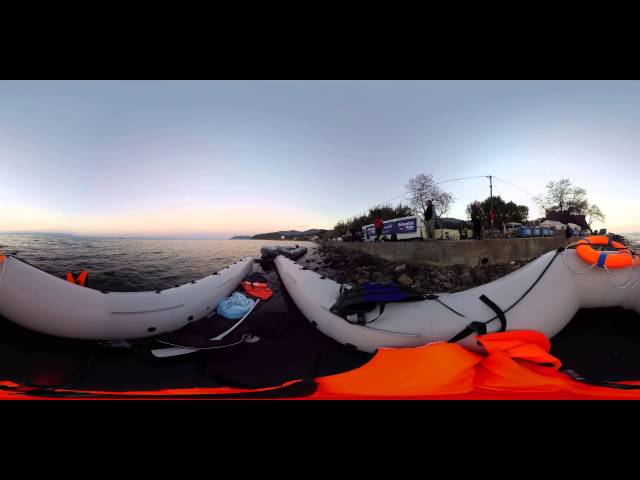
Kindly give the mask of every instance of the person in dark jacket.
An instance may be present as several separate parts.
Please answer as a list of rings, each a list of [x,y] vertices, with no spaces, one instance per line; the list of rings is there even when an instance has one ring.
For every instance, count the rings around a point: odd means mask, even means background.
[[[473,226],[473,235],[476,240],[482,240],[482,222],[484,215],[484,213],[478,202],[475,202],[472,207],[471,214]]]
[[[431,200],[427,200],[427,207],[425,211],[425,234],[427,240],[433,240],[435,237],[435,217],[434,208]]]
[[[568,246],[571,242],[572,232],[571,228],[567,225],[565,231],[565,235],[566,243]]]

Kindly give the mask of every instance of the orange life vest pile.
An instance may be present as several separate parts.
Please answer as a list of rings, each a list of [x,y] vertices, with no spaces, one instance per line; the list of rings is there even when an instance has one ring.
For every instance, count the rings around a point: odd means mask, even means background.
[[[624,389],[593,385],[577,380],[560,371],[561,361],[550,354],[550,342],[544,335],[535,331],[523,330],[489,334],[478,337],[478,341],[488,351],[486,355],[476,354],[456,344],[448,343],[435,343],[412,349],[380,349],[372,360],[361,368],[341,374],[316,379],[319,388],[312,398],[387,398],[496,399],[640,399],[640,389]],[[622,382],[615,387],[640,385],[640,382]]]
[[[260,299],[264,301],[270,299],[273,295],[273,293],[266,283],[258,282],[251,282],[245,281],[241,283],[245,292],[252,296]]]

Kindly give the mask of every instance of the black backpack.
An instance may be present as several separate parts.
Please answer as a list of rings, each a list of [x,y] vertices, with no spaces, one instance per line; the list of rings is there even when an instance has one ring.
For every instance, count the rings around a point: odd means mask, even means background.
[[[387,283],[366,283],[356,287],[348,288],[341,287],[340,292],[340,296],[330,309],[331,312],[343,318],[350,323],[361,325],[375,321],[381,316],[387,303],[395,302],[421,301],[427,299],[424,295],[409,287],[403,286],[393,282]],[[373,311],[378,305],[379,309],[379,315],[372,320],[366,321],[364,314]],[[346,318],[352,315],[357,315],[357,320],[355,323]]]

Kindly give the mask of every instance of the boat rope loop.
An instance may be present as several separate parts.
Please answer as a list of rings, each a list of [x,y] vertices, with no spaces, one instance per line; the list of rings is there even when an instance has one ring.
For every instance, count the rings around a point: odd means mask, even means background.
[[[440,300],[438,295],[434,294],[427,294],[423,297],[428,300],[434,300],[458,316],[465,318],[465,316],[446,304]]]

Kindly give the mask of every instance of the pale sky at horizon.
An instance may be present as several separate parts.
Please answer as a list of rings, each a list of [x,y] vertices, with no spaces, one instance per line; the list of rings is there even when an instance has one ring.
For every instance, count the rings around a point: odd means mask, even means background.
[[[348,218],[402,193],[409,178],[419,173],[432,173],[437,181],[480,175],[496,175],[534,194],[543,193],[547,182],[565,177],[587,190],[590,201],[600,206],[607,217],[604,227],[616,232],[640,231],[640,201],[634,175],[640,162],[640,82],[634,81],[187,81],[0,81],[0,231],[39,231],[107,235],[226,237],[289,229],[331,228],[337,220]],[[488,179],[479,179],[443,184],[458,199],[447,216],[466,218],[465,207],[470,201],[488,197]],[[529,195],[497,180],[493,193],[530,207],[530,219],[540,216]]]

